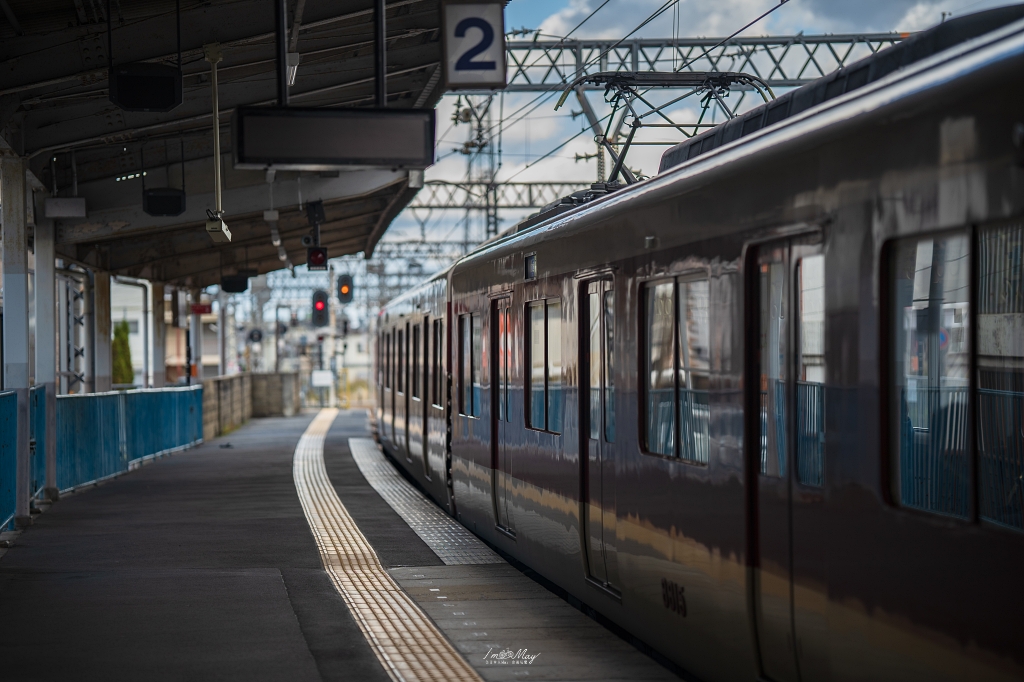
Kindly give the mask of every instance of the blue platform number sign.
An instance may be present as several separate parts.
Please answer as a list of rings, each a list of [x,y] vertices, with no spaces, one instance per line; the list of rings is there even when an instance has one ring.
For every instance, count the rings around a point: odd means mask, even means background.
[[[506,82],[506,52],[503,15],[504,2],[464,2],[460,0],[447,0],[443,5],[445,61],[445,82],[447,89],[504,89]]]

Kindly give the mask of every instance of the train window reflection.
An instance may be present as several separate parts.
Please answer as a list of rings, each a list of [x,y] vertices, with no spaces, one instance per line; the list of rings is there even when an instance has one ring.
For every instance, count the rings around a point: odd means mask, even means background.
[[[483,385],[482,379],[483,375],[482,328],[482,317],[478,315],[471,315],[472,349],[472,377],[471,381],[472,391],[471,415],[479,417],[481,414],[481,404]]]
[[[562,385],[561,332],[561,302],[556,300],[549,300],[546,305],[547,315],[547,430],[560,434],[562,430]]]
[[[555,299],[530,302],[526,306],[529,332],[527,363],[530,373],[528,392],[528,427],[558,433],[562,431],[562,372],[561,349],[561,302]]]
[[[404,369],[405,359],[404,334],[400,329],[397,333],[397,340],[396,385],[397,392],[404,394],[405,390],[404,382],[405,368]]]
[[[613,292],[607,290],[604,294],[605,338],[604,354],[605,358],[605,400],[604,404],[605,416],[605,440],[610,443],[615,442],[615,421],[613,353],[614,345],[614,305]]]
[[[760,310],[760,352],[761,382],[760,435],[761,445],[760,474],[785,478],[787,459],[786,430],[786,387],[788,343],[788,298],[789,294],[785,248],[765,249],[761,259],[759,276]]]
[[[411,366],[410,374],[411,384],[410,393],[412,398],[419,398],[419,363],[420,341],[420,330],[419,325],[412,326],[411,354],[410,352]]]
[[[1024,507],[1022,501],[1024,482],[1024,274],[1021,269],[1024,258],[1024,225],[1017,224],[979,232],[978,272],[977,371],[979,510],[982,518],[1018,529],[1024,529]],[[954,310],[953,326],[959,323]]]
[[[824,481],[824,421],[825,395],[824,390],[825,376],[824,255],[804,257],[798,264],[797,279],[799,290],[799,356],[797,384],[797,411],[796,462],[798,481],[804,485],[822,486]]]
[[[898,441],[898,498],[903,505],[932,512],[964,517],[968,514],[968,442],[969,324],[969,242],[965,235],[900,241],[894,250],[893,307],[894,356],[893,418],[898,420],[894,433]]]
[[[705,280],[692,281],[680,281],[678,287],[679,399],[680,458],[705,465],[708,461],[710,412],[709,407],[710,336],[709,313],[709,282]]]
[[[600,293],[593,292],[589,294],[588,308],[589,316],[589,403],[589,422],[590,438],[595,440],[600,438],[601,412],[601,354],[597,349],[601,349],[601,318]]]
[[[530,374],[529,385],[529,424],[532,428],[545,429],[545,419],[544,374],[545,368],[544,345],[545,336],[544,331],[544,301],[537,301],[528,304],[528,313],[530,341],[528,345]]]
[[[646,443],[648,451],[656,454],[675,455],[674,400],[674,281],[668,281],[649,286],[646,291],[647,380],[646,384],[647,394],[646,417],[647,425]]]
[[[472,369],[471,320],[471,315],[460,315],[458,321],[460,358],[459,367],[459,413],[465,415],[471,415],[472,403],[472,386],[471,381]]]

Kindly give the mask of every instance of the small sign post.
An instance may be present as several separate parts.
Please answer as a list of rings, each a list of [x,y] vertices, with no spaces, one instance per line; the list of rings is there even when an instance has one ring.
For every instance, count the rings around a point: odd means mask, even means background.
[[[504,2],[489,2],[478,0],[443,0],[442,15],[442,28],[444,52],[444,80],[446,89],[503,89],[506,85],[506,51],[503,10]]]

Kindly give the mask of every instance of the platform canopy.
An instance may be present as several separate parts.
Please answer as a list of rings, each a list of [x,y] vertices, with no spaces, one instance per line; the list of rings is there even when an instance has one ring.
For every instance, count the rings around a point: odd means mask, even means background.
[[[415,194],[407,170],[375,169],[316,172],[233,170],[230,125],[232,113],[237,106],[276,103],[274,2],[270,0],[180,0],[183,102],[167,113],[123,111],[108,100],[108,0],[0,0],[0,151],[27,156],[35,187],[56,188],[58,197],[85,197],[86,218],[57,218],[57,256],[85,266],[183,286],[204,287],[241,270],[264,272],[285,267],[264,211],[278,210],[277,230],[290,263],[304,263],[306,251],[301,240],[310,230],[303,204],[323,200],[326,222],[321,225],[322,242],[333,256],[362,252],[369,255],[389,224]],[[373,0],[334,2],[288,0],[288,51],[300,55],[289,103],[302,107],[371,107],[374,102]],[[398,0],[387,3],[388,108],[433,108],[439,98],[439,0]],[[176,0],[110,1],[110,51],[115,65],[145,62],[177,66]],[[211,66],[203,48],[217,43],[223,56],[218,69],[225,220],[234,236],[230,243],[214,244],[204,230],[207,210],[214,208]],[[181,188],[184,179],[186,211],[175,217],[154,217],[143,210],[143,189]]]

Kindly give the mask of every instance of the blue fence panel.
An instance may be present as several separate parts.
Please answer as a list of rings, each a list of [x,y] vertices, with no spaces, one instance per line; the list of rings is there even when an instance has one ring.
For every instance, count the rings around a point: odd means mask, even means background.
[[[123,401],[125,432],[125,451],[129,461],[179,448],[196,443],[201,437],[202,415],[202,387],[130,391],[123,394]]]
[[[30,389],[29,409],[30,431],[32,435],[32,449],[30,483],[30,495],[35,497],[45,486],[46,470],[45,466],[46,444],[46,398],[45,387],[39,386]]]
[[[57,484],[59,489],[64,490],[127,470],[127,458],[122,449],[121,395],[116,393],[57,396]]]
[[[0,393],[0,516],[1,528],[6,528],[12,520],[15,513],[16,498],[15,493],[16,468],[17,428],[17,396],[14,392]]]
[[[821,487],[824,482],[825,396],[823,383],[797,382],[797,389],[797,466],[798,480],[803,484]]]

